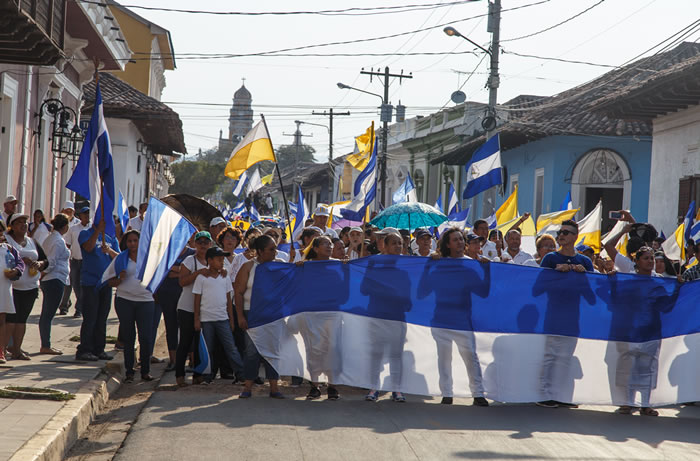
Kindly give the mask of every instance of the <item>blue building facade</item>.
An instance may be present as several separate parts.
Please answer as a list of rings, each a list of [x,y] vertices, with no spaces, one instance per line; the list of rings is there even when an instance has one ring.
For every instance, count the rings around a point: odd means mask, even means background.
[[[603,203],[603,233],[615,223],[608,219],[609,210],[629,209],[638,221],[646,221],[648,208],[651,159],[651,136],[598,136],[554,135],[526,143],[502,152],[501,157],[505,173],[504,192],[502,196],[493,188],[464,203],[463,206],[471,206],[470,221],[488,216],[504,202],[517,184],[519,213],[530,212],[536,221],[538,215],[559,210],[568,192],[572,191],[573,208],[580,208],[577,219],[581,218],[595,207],[600,199]],[[464,190],[464,180],[466,176],[463,172],[460,190]]]

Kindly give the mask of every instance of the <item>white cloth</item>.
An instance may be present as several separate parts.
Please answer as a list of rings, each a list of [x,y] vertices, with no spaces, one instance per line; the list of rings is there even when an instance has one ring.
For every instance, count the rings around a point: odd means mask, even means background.
[[[128,257],[128,261],[126,271],[127,275],[123,281],[118,286],[116,290],[116,296],[130,301],[139,302],[150,302],[154,301],[152,293],[145,288],[137,277],[137,273],[138,267],[135,261]],[[115,275],[119,278],[119,273]]]
[[[495,243],[491,241],[487,241],[482,247],[482,255],[486,258],[490,260],[495,262],[500,261]]]
[[[75,216],[70,220],[69,227],[71,227],[75,225],[80,224],[80,219]]]
[[[67,285],[70,283],[69,277],[70,271],[70,252],[66,245],[62,235],[54,229],[44,241],[43,248],[48,260],[49,264],[48,268],[44,271],[42,280],[45,281],[56,279]]]
[[[239,253],[234,256],[234,259],[231,265],[231,278],[235,283],[235,279],[242,265],[246,263],[249,259],[245,257],[244,253]]]
[[[194,311],[194,296],[192,292],[193,284],[184,287],[177,304],[177,309],[193,313]],[[189,255],[181,264],[185,267],[192,273],[203,268],[208,268],[208,265],[202,263],[196,260],[196,255]]]
[[[337,233],[334,229],[330,228],[326,228],[323,232],[323,234],[332,238],[338,238],[338,234]]]
[[[82,260],[82,254],[79,241],[79,234],[84,230],[88,230],[91,226],[90,222],[84,226],[78,221],[78,224],[71,226],[67,232],[64,237],[68,246],[70,247],[71,259]]]
[[[199,275],[196,279],[193,285],[192,290],[193,295],[197,294],[201,295],[200,310],[200,322],[224,321],[229,320],[227,309],[227,294],[233,291],[229,278],[218,275],[215,277],[207,277],[203,275]]]
[[[143,221],[139,216],[130,219],[128,225],[131,228],[140,232],[142,227]]]
[[[232,284],[235,280],[235,276],[233,274],[233,264],[235,260],[235,256],[234,255],[231,261],[229,261],[228,257],[224,257],[224,268],[227,272],[227,275]]]
[[[276,259],[279,259],[285,262],[289,262],[289,254],[283,251],[277,250],[276,253]]]
[[[259,263],[254,257],[253,261],[253,265],[250,270],[248,280],[245,291],[243,297],[244,300],[243,305],[243,311],[250,311],[250,306],[252,294],[252,289],[254,282],[255,275],[256,269]]]
[[[25,246],[23,246],[17,242],[8,234],[6,234],[7,242],[13,246],[21,258],[27,258],[32,261],[37,261],[39,257],[37,248],[35,242],[29,237],[25,235]],[[29,265],[25,262],[26,268],[19,280],[13,281],[13,288],[16,290],[20,290],[24,291],[31,290],[39,286],[40,273],[29,268]]]
[[[32,238],[43,248],[45,239],[48,237],[51,231],[49,226],[45,223],[40,223],[40,224],[34,233]],[[35,225],[33,222],[29,226],[30,231],[34,229]]]
[[[501,253],[501,262],[512,263],[512,264],[528,266],[537,267],[539,266],[534,259],[533,256],[528,253],[521,250],[513,257],[510,254],[507,249]]]
[[[0,243],[0,313],[5,313],[14,314],[15,312],[12,291],[12,282],[4,275],[4,271],[14,269],[14,258],[10,252],[10,245],[6,243]]]

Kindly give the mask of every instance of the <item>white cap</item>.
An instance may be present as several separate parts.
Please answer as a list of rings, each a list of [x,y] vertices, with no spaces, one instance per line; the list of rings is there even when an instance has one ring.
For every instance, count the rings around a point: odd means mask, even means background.
[[[364,233],[363,229],[360,227],[352,227],[349,232],[350,233],[355,232]]]
[[[209,227],[212,227],[221,224],[226,224],[226,220],[223,219],[225,218],[220,217],[216,217],[211,220]]]
[[[66,201],[64,205],[64,209],[70,209],[75,210],[74,205],[75,204],[71,201]]]
[[[10,195],[5,199],[4,203],[17,202],[17,200],[15,196],[14,195]]]
[[[8,225],[10,225],[15,221],[21,218],[29,219],[29,216],[25,214],[15,213],[10,218]]]
[[[328,217],[330,214],[330,210],[328,206],[323,204],[319,204],[316,208],[314,212],[314,216],[323,216]]]
[[[380,235],[384,235],[392,233],[399,234],[400,236],[400,232],[396,228],[392,227],[386,227],[373,233]]]

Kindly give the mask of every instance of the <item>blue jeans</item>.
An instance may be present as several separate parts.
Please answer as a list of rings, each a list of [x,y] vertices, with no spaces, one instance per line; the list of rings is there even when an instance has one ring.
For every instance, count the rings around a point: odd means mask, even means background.
[[[217,340],[222,345],[224,354],[235,374],[238,375],[243,371],[243,361],[235,346],[230,322],[226,320],[220,321],[209,321],[201,322],[201,326],[208,350],[211,356],[215,348]],[[213,380],[213,375],[210,374],[208,378]]]
[[[42,281],[40,284],[43,295],[42,308],[39,323],[39,328],[42,348],[50,348],[51,344],[50,337],[52,321],[57,311],[62,298],[63,292],[66,285],[60,280],[56,279],[52,279],[47,281]]]
[[[245,333],[244,368],[244,380],[255,380],[258,376],[259,367],[261,362],[264,364],[266,378],[270,380],[275,380],[279,379],[279,375],[275,369],[260,355],[248,333]]]
[[[135,355],[134,351],[136,336],[136,329],[138,329],[139,349],[142,376],[149,374],[150,370],[150,359],[152,350],[151,329],[154,307],[154,302],[138,302],[125,299],[120,297],[116,297],[115,302],[115,308],[120,322],[122,337],[124,344],[124,362],[126,375],[133,375]]]
[[[77,349],[77,355],[91,353],[97,356],[104,353],[106,336],[106,325],[108,316],[111,309],[112,288],[106,285],[99,290],[96,286],[82,285],[80,289],[82,300],[82,312],[83,318],[80,331],[80,343]]]

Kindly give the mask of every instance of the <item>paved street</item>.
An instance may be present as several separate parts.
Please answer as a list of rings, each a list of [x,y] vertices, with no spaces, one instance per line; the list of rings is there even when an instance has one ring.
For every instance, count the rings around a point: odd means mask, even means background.
[[[189,460],[194,459],[282,459],[286,460],[347,459],[485,459],[662,460],[695,460],[700,450],[700,407],[684,407],[661,409],[659,418],[617,415],[608,407],[584,407],[574,410],[541,408],[530,405],[494,405],[488,408],[472,407],[469,400],[457,399],[454,406],[439,405],[439,400],[412,396],[405,405],[389,401],[386,396],[376,404],[362,401],[362,393],[343,390],[343,400],[306,402],[303,398],[307,388],[283,390],[292,398],[282,401],[267,398],[262,387],[251,400],[239,400],[234,395],[241,388],[222,381],[208,387],[198,386],[174,391],[172,374],[168,374],[146,405],[115,458],[119,460],[148,459]]]

